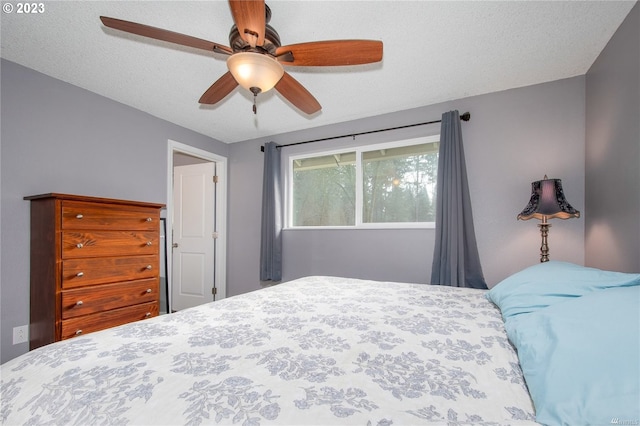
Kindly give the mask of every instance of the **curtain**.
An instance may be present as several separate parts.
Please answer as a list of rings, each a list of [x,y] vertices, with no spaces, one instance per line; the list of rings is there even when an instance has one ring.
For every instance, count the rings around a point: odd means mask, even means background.
[[[265,143],[264,156],[264,168],[262,202],[261,239],[260,266],[260,281],[280,281],[282,276],[282,202],[280,164],[280,151],[274,142]]]
[[[459,114],[457,110],[442,114],[437,181],[435,245],[432,269],[431,284],[487,289],[479,258],[473,222],[470,196],[468,186]]]

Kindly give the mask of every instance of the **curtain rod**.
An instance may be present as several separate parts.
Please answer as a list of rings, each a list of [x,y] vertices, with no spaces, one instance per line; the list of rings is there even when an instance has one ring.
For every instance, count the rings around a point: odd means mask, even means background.
[[[439,123],[443,120],[432,120],[434,121],[425,122],[394,127],[376,130],[368,131],[363,132],[330,137],[316,139],[282,145],[277,145],[276,149],[277,148],[299,145],[342,138],[347,137],[351,137],[355,138],[357,136],[382,132],[401,129],[425,125]],[[462,121],[470,121],[470,112],[466,112],[459,116]],[[264,146],[261,146],[261,151],[264,152]]]

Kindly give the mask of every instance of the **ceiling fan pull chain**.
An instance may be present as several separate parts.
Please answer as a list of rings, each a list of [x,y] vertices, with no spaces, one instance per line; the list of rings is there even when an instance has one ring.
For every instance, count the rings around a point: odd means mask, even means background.
[[[256,101],[258,93],[262,92],[261,91],[261,89],[257,87],[251,87],[250,90],[253,94],[254,95],[253,100],[253,109],[254,115],[257,114],[257,108]]]

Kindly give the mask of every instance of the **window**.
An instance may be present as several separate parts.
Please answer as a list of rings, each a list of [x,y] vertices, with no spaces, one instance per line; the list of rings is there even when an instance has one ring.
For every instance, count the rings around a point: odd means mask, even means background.
[[[435,220],[435,205],[439,136],[361,147],[304,156],[289,156],[288,223],[290,227],[406,227],[411,226],[432,227]]]

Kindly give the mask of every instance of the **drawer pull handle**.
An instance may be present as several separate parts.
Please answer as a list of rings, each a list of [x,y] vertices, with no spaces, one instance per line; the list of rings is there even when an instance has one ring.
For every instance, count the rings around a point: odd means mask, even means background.
[[[81,300],[80,300],[76,302],[76,306],[80,306],[83,305],[83,301]]]
[[[151,290],[150,288],[146,290],[146,293],[151,293],[152,292],[152,288]]]
[[[76,217],[77,219],[81,219],[83,218],[83,214],[77,214]]]
[[[80,335],[82,334],[82,330],[80,329],[76,331],[75,334],[76,335]]]
[[[151,317],[151,313],[149,312],[148,311],[145,315],[145,318],[147,318]]]
[[[151,246],[152,244],[151,240],[150,242],[149,240],[146,244],[147,246]]]
[[[152,269],[152,265],[147,265],[146,268],[147,270],[151,270]]]
[[[84,275],[84,273],[82,272],[78,272],[76,275],[76,277],[83,277]]]
[[[83,244],[81,243],[79,243],[75,246],[80,249],[83,248]]]
[[[151,217],[147,217],[146,220],[147,222],[151,222],[152,220],[152,218]]]

